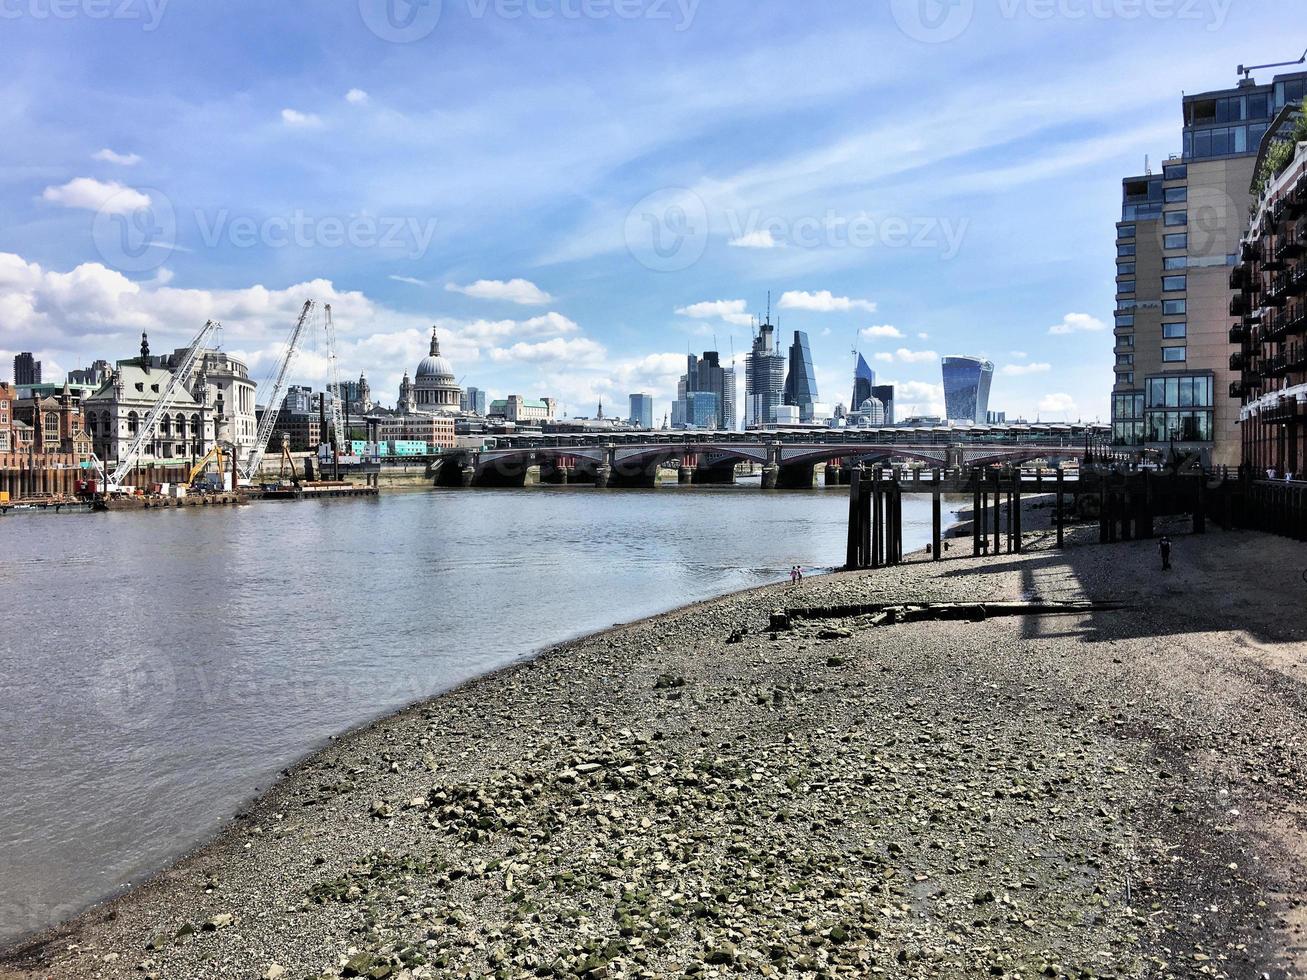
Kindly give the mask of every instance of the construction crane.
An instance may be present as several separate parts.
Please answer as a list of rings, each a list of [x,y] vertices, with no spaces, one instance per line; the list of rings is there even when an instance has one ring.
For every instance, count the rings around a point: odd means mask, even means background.
[[[259,425],[255,443],[242,469],[243,478],[250,481],[254,478],[263,460],[285,396],[286,378],[291,364],[298,351],[301,336],[314,308],[314,301],[306,301],[277,368]]]
[[[187,349],[183,359],[173,372],[160,396],[147,416],[140,424],[135,437],[120,458],[117,468],[108,478],[107,490],[111,492],[121,486],[122,481],[135,467],[147,444],[154,440],[159,419],[166,412],[170,410],[180,394],[187,391],[187,386],[196,365],[203,357],[206,343],[220,325],[210,319]]]
[[[335,448],[338,453],[348,453],[345,441],[345,431],[342,407],[343,394],[340,382],[334,324],[331,305],[326,303],[324,324],[329,370],[329,379],[334,395],[331,399],[331,422]]]

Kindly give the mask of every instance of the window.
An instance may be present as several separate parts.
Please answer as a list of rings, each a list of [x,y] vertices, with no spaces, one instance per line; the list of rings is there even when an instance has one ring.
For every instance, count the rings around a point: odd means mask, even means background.
[[[1187,359],[1187,347],[1168,347],[1162,349],[1162,360],[1169,363],[1182,362]]]
[[[1162,283],[1164,292],[1169,292],[1184,291],[1187,287],[1187,277],[1183,275],[1178,276],[1163,276]]]
[[[1118,257],[1132,257],[1136,256],[1137,248],[1133,243],[1128,245],[1122,245],[1118,246],[1117,253]]]
[[[1119,328],[1126,327],[1133,327],[1135,324],[1135,316],[1132,314],[1117,314],[1115,320],[1115,326]]]
[[[1187,201],[1187,187],[1172,187],[1165,190],[1164,199],[1165,203],[1183,203]]]
[[[1118,238],[1123,239],[1134,238],[1136,234],[1136,226],[1132,224],[1127,225],[1120,225],[1118,228]]]
[[[1185,339],[1187,335],[1187,323],[1179,322],[1181,323],[1167,323],[1162,326],[1163,334],[1162,332],[1163,339]]]
[[[1122,372],[1117,375],[1117,382],[1123,384],[1134,384],[1134,372],[1130,371],[1131,372]]]
[[[1186,179],[1187,177],[1187,165],[1181,164],[1172,164],[1164,166],[1164,180],[1168,181]]]
[[[1119,367],[1126,367],[1133,366],[1133,354],[1127,353],[1123,353],[1116,356],[1116,365]]]
[[[1164,300],[1162,305],[1163,307],[1163,315],[1169,316],[1174,315],[1183,315],[1187,314],[1187,304],[1186,300],[1180,299],[1178,300]]]
[[[1135,339],[1134,335],[1129,334],[1127,335],[1122,335],[1117,338],[1117,346],[1133,348]]]
[[[1117,276],[1131,276],[1135,274],[1136,268],[1136,262],[1128,262],[1126,263],[1118,263],[1117,270]]]
[[[1136,288],[1136,280],[1130,279],[1119,282],[1117,288],[1117,296],[1134,296]]]
[[[1188,222],[1188,215],[1187,211],[1181,210],[1166,212],[1164,216],[1164,224],[1168,227],[1180,227],[1187,226]]]
[[[1174,257],[1164,258],[1164,262],[1163,267],[1164,271],[1177,271],[1186,269],[1188,265],[1187,257],[1181,256]]]
[[[1163,244],[1165,249],[1186,249],[1188,246],[1188,238],[1187,233],[1173,233],[1164,235]]]

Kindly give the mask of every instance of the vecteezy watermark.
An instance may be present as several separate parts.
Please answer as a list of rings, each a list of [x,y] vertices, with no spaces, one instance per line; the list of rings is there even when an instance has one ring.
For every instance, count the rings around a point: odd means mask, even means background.
[[[730,245],[745,248],[859,249],[882,248],[902,249],[906,248],[938,251],[942,259],[952,259],[959,253],[970,226],[970,219],[931,215],[844,215],[830,209],[822,216],[767,216],[759,209],[748,212],[728,211],[725,216]]]
[[[657,272],[672,272],[684,270],[698,262],[706,250],[709,232],[708,209],[700,196],[685,188],[667,188],[648,195],[635,205],[627,215],[624,231],[625,242],[631,255],[645,267]]]
[[[0,20],[68,21],[78,19],[130,21],[141,22],[143,31],[154,32],[160,25],[170,0],[0,0]]]
[[[1004,20],[1065,21],[1114,20],[1126,21],[1149,20],[1202,23],[1208,31],[1219,31],[1225,24],[1234,0],[890,0],[894,18],[903,34],[923,43],[944,43],[960,37],[971,25],[980,7],[995,11]]]
[[[424,257],[435,238],[439,220],[431,217],[370,215],[314,215],[300,209],[285,215],[234,215],[229,209],[195,210],[187,214],[184,228],[168,195],[154,188],[135,189],[125,188],[107,200],[96,213],[92,225],[92,239],[105,264],[124,273],[147,273],[159,269],[178,251],[187,251],[180,243],[179,233],[185,229],[187,241],[197,241],[202,248],[266,249],[299,248],[339,249],[343,248],[392,250],[411,260]]]
[[[120,729],[131,731],[154,727],[173,710],[177,692],[177,674],[170,655],[164,649],[142,648],[103,659],[90,679],[89,690],[91,703],[102,718]]]
[[[689,29],[696,16],[700,0],[358,0],[361,16],[368,29],[382,40],[395,43],[412,43],[429,37],[439,24],[445,3],[458,3],[468,19],[596,21],[615,20],[669,22],[678,33]]]

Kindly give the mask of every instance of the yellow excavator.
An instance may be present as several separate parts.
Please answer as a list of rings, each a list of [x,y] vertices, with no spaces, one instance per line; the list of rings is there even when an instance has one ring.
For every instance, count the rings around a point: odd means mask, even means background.
[[[225,475],[228,471],[227,464],[227,457],[221,445],[216,444],[203,458],[199,460],[191,470],[188,477],[188,485],[194,489],[222,489]],[[210,463],[216,463],[216,472],[212,474],[206,474],[206,470]]]

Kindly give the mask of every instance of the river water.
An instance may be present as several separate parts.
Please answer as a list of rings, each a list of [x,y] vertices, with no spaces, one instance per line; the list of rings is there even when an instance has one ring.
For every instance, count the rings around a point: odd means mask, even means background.
[[[843,562],[847,513],[846,491],[763,493],[754,487],[606,491],[561,488],[398,494],[367,501],[330,501],[78,516],[12,515],[0,519],[0,883],[0,943],[65,918],[154,871],[217,829],[279,771],[334,735],[571,637],[724,593],[786,578],[793,563],[820,570]],[[929,498],[905,497],[905,549],[929,541]]]

